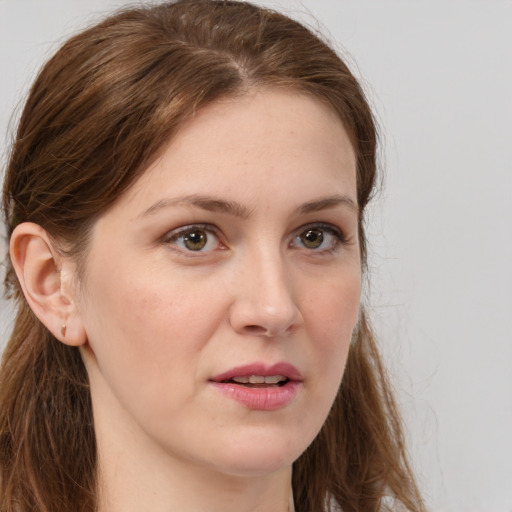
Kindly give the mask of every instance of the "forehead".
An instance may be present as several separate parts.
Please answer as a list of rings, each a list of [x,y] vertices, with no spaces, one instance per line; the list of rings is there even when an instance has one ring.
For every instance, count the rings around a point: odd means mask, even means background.
[[[324,194],[334,187],[340,193],[353,195],[356,203],[355,155],[350,139],[341,121],[333,109],[309,95],[275,89],[255,89],[241,96],[224,98],[200,110],[184,124],[122,200],[144,203],[158,200],[162,196],[184,195],[201,193],[218,194],[225,197],[237,195],[250,202],[260,194],[275,198],[280,194],[310,201],[305,195]]]

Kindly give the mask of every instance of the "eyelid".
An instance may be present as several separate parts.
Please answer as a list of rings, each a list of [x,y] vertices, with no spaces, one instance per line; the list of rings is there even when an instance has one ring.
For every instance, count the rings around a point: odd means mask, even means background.
[[[330,232],[331,233],[336,234],[342,237],[345,237],[344,231],[338,227],[334,224],[326,222],[312,222],[299,226],[294,232],[294,236],[303,232],[309,229],[318,229]]]
[[[347,237],[342,229],[331,223],[319,222],[313,222],[301,226],[294,231],[290,244],[303,233],[308,230],[317,229],[328,233],[336,237],[337,241],[334,247],[322,249],[311,249],[303,248],[312,253],[326,253],[334,251],[341,245],[347,244]]]
[[[209,250],[202,250],[194,251],[179,247],[178,245],[174,243],[177,239],[186,234],[195,230],[199,230],[207,232],[209,236],[212,235],[217,239],[217,246],[222,243],[218,228],[211,224],[199,223],[192,224],[186,225],[168,231],[161,239],[164,244],[168,244],[172,249],[190,257],[195,257],[211,253],[217,249]]]
[[[194,223],[172,229],[164,234],[161,238],[161,242],[167,245],[172,249],[188,257],[198,257],[203,256],[226,247],[219,247],[219,245],[224,246],[221,235],[220,230],[214,225],[206,223]],[[302,225],[293,231],[289,244],[292,249],[302,249],[311,253],[321,254],[333,252],[341,246],[348,242],[348,238],[343,230],[334,224],[323,222],[313,222]],[[213,236],[217,240],[216,247],[212,249],[195,251],[180,247],[180,246],[174,242],[184,235],[195,230],[199,230],[207,232],[209,236]],[[336,238],[336,243],[332,247],[312,249],[294,244],[297,238],[306,231],[315,229],[320,230],[333,236]]]

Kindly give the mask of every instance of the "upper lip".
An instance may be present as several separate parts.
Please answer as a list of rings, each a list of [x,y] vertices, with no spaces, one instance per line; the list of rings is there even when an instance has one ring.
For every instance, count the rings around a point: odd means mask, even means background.
[[[263,377],[279,375],[283,376],[290,380],[297,381],[302,381],[303,378],[299,370],[294,366],[285,362],[279,362],[279,363],[268,365],[264,363],[256,363],[239,366],[230,369],[211,378],[210,380],[217,382],[227,381],[236,377],[251,376],[265,376]]]

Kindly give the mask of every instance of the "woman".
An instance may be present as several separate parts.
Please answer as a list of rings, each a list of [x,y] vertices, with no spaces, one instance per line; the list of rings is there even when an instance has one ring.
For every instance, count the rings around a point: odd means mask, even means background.
[[[376,129],[361,88],[339,57],[306,28],[281,15],[246,3],[194,0],[123,11],[69,40],[44,67],[30,92],[7,168],[3,207],[11,245],[7,283],[18,309],[14,330],[4,355],[0,377],[1,511],[246,511],[332,511],[424,510],[406,458],[398,414],[359,297],[366,257],[363,215],[375,183]]]

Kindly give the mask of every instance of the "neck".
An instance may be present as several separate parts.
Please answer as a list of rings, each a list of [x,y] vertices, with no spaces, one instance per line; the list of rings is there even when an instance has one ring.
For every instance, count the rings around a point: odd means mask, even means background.
[[[196,512],[201,509],[211,512],[293,512],[293,499],[290,507],[291,485],[291,467],[273,474],[260,476],[239,476],[227,475],[217,471],[202,468],[186,462],[172,460],[167,462],[144,459],[134,453],[112,458],[99,448],[100,463],[98,477],[99,497],[98,512],[138,512],[142,510],[150,510],[154,512]]]

